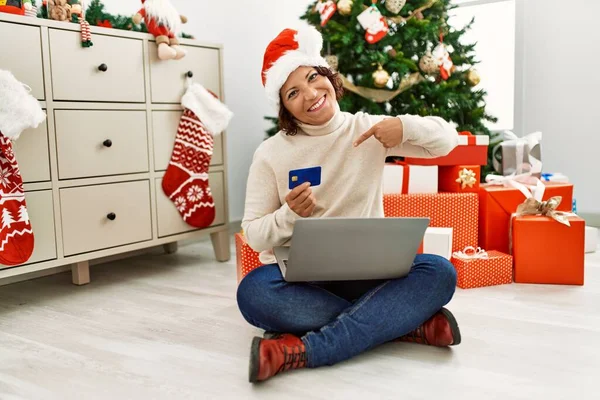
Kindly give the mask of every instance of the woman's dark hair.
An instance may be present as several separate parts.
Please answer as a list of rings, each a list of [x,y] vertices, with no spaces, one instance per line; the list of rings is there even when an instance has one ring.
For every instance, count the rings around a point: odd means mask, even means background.
[[[283,100],[280,95],[279,124],[279,128],[287,133],[285,134],[292,136],[296,135],[298,129],[298,125],[290,112],[283,106]],[[342,96],[344,92],[342,82],[337,72],[335,72],[329,68],[319,66],[314,68],[319,75],[327,77],[333,86],[336,96],[336,100],[339,100]]]

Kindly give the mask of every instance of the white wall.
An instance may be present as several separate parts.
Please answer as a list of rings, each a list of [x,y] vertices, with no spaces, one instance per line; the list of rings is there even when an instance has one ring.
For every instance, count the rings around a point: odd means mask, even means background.
[[[517,41],[519,50],[517,54],[517,76],[522,75],[517,82],[520,89],[517,93],[515,116],[516,133],[522,135],[538,130],[542,131],[544,136],[542,145],[544,168],[547,172],[564,172],[575,185],[575,194],[578,204],[578,212],[600,214],[600,179],[597,175],[597,163],[600,146],[600,127],[595,118],[598,114],[600,83],[600,74],[595,71],[596,60],[600,61],[597,51],[600,40],[600,31],[597,27],[597,17],[600,13],[600,2],[595,1],[573,0],[568,3],[568,10],[578,10],[573,16],[566,15],[565,2],[556,0],[519,0],[517,11]]]
[[[284,27],[297,27],[305,23],[299,20],[311,0],[243,0],[227,1],[171,0],[180,12],[188,17],[189,21],[184,27],[185,32],[193,35],[197,40],[223,44],[224,48],[224,72],[225,102],[235,115],[228,129],[229,197],[230,221],[241,221],[243,214],[247,175],[254,151],[265,137],[265,130],[269,126],[262,117],[275,115],[267,103],[260,77],[264,51],[267,45]],[[141,1],[103,0],[107,12],[114,14],[133,15],[140,7]]]
[[[498,119],[497,123],[485,123],[490,130],[512,130],[514,122],[514,86],[515,38],[515,0],[494,1],[489,3],[485,1],[465,1],[455,0],[461,7],[451,10],[449,14],[449,24],[457,29],[463,28],[475,17],[475,21],[472,27],[461,39],[461,43],[475,43],[475,58],[479,63],[474,66],[481,76],[481,83],[474,89],[483,89],[487,91],[486,102],[486,111]]]

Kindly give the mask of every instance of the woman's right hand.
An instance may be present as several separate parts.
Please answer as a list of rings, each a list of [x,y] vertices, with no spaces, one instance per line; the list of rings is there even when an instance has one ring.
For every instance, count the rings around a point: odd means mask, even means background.
[[[293,189],[286,197],[286,201],[288,205],[291,210],[301,217],[306,218],[311,216],[314,211],[316,204],[316,200],[312,192],[309,181]]]

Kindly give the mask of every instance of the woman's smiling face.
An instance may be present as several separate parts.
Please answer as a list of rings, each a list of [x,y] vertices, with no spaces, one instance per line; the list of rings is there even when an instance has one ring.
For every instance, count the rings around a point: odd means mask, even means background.
[[[319,74],[315,68],[311,67],[300,67],[293,71],[289,76],[285,83],[282,87],[280,93],[283,105],[292,115],[295,119],[303,123],[313,125],[322,125],[331,119],[335,113],[336,94],[333,86],[328,78]]]

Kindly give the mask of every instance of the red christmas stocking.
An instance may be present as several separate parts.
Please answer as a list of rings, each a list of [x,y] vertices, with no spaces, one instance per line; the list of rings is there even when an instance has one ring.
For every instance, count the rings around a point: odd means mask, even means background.
[[[209,226],[215,218],[215,204],[210,190],[208,178],[208,171],[213,151],[213,134],[219,134],[225,129],[233,115],[214,95],[198,84],[191,84],[182,99],[184,111],[179,124],[171,159],[162,181],[163,191],[172,201],[186,223],[194,227],[201,228]]]
[[[0,113],[0,263],[9,266],[24,264],[30,257],[33,251],[34,243],[32,228],[29,219],[23,189],[23,182],[13,150],[11,140],[16,140],[24,130],[37,127],[46,117],[37,100],[29,93],[30,89],[16,79],[11,72],[0,69]]]
[[[23,189],[23,183],[10,139],[0,132],[0,220],[1,224],[0,233],[0,263],[9,266],[24,264],[31,256],[34,246],[34,238],[31,224],[28,216]]]

